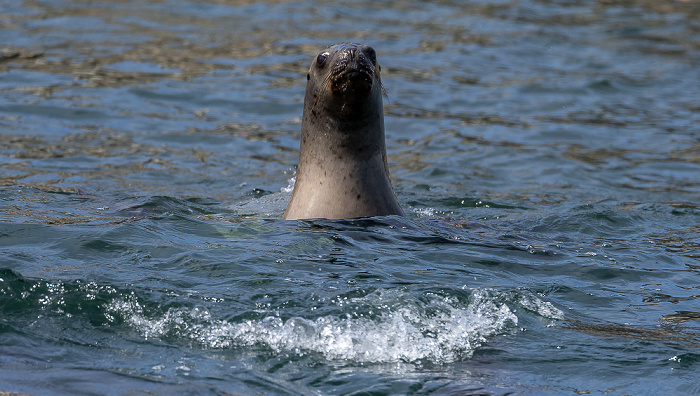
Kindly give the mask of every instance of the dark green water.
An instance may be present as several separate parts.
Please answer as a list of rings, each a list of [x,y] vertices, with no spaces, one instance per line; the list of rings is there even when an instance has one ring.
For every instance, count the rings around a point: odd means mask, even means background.
[[[53,1],[0,1],[0,391],[34,394],[529,394],[700,394],[700,27],[700,3],[693,1],[490,1],[440,2]],[[305,73],[314,55],[326,45],[344,41],[366,42],[377,50],[388,95],[385,105],[388,158],[396,193],[408,217],[281,222],[297,162]]]

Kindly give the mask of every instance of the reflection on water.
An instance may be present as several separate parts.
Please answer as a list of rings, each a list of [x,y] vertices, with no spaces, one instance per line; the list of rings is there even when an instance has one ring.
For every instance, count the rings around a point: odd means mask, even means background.
[[[551,391],[558,393],[697,393],[698,344],[700,143],[699,2],[635,0],[575,2],[527,1],[410,2],[158,1],[27,1],[0,4],[0,332],[0,391],[77,394],[136,389],[156,393],[476,393],[491,394]],[[305,76],[310,60],[320,48],[341,41],[362,41],[377,49],[388,94],[386,110],[387,149],[394,187],[409,218],[280,222],[297,160]]]

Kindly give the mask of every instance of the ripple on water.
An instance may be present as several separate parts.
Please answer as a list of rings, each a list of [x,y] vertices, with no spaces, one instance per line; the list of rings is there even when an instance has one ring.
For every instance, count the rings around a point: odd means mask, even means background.
[[[194,342],[204,349],[235,350],[252,347],[263,353],[289,353],[301,356],[312,354],[331,360],[361,363],[418,363],[443,364],[469,359],[477,348],[501,335],[518,331],[519,315],[525,314],[543,321],[557,321],[563,319],[562,312],[526,291],[501,291],[494,289],[459,290],[424,288],[375,289],[369,292],[351,293],[322,298],[314,297],[307,316],[291,316],[283,309],[261,309],[239,313],[236,317],[227,319],[221,306],[229,303],[224,299],[203,298],[196,293],[155,293],[120,290],[111,286],[101,286],[97,283],[28,281],[13,271],[3,270],[0,276],[0,306],[5,315],[22,315],[28,326],[25,331],[41,333],[46,326],[93,327],[83,342],[89,344],[114,331],[139,334],[145,340],[159,340],[172,344],[187,344]],[[45,319],[43,324],[33,322],[37,313]]]

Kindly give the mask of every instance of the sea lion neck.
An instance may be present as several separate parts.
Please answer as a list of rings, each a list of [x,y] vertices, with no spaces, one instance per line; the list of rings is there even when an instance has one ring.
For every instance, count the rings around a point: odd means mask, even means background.
[[[370,47],[357,44],[345,43],[332,46],[320,52],[313,60],[308,73],[303,115],[299,162],[295,186],[283,219],[329,218],[334,219],[352,218],[394,214],[403,215],[390,182],[386,159],[380,67],[377,61],[375,51]]]

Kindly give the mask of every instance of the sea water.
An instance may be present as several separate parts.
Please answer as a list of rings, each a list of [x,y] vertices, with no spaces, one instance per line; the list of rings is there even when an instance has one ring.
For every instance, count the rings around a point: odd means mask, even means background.
[[[175,1],[26,1],[0,1],[0,391],[33,394],[607,394],[699,394],[700,360],[700,6],[696,1],[407,1],[397,2]],[[295,178],[306,71],[316,52],[343,40],[373,45],[382,66],[388,160],[394,187],[407,216],[344,220],[280,221]]]

